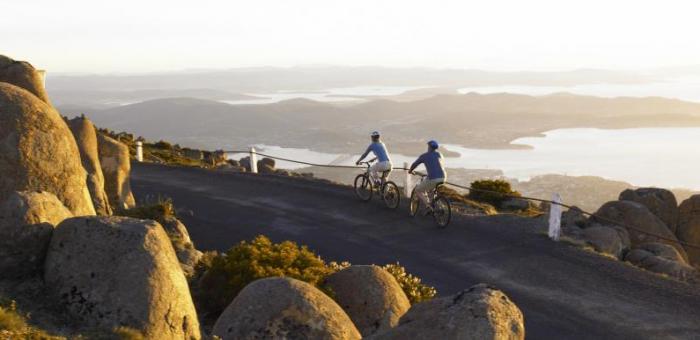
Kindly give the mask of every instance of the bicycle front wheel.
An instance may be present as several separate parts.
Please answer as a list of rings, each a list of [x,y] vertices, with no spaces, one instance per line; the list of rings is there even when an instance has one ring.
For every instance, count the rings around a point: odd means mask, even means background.
[[[384,185],[384,189],[382,193],[382,197],[387,207],[392,208],[390,209],[395,209],[399,206],[400,202],[400,192],[397,185],[393,182],[389,181]]]
[[[433,215],[436,223],[440,228],[444,228],[450,223],[451,217],[451,208],[448,199],[443,196],[439,195],[435,200],[434,204]]]
[[[365,202],[371,200],[373,193],[372,184],[368,176],[364,174],[360,174],[355,178],[354,185],[354,189],[355,193],[359,199]]]

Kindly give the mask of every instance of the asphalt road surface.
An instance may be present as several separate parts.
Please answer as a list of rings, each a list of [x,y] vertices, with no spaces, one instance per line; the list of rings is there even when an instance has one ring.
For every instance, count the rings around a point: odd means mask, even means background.
[[[642,271],[630,265],[600,256],[563,243],[555,243],[546,238],[541,220],[502,215],[487,217],[454,216],[449,228],[437,229],[428,217],[410,218],[404,205],[397,210],[387,210],[377,199],[368,203],[358,202],[350,188],[316,181],[267,175],[224,173],[205,170],[134,163],[132,185],[138,200],[160,196],[172,198],[198,249],[225,251],[236,243],[263,234],[275,241],[290,240],[307,245],[327,260],[348,261],[354,264],[383,264],[397,261],[438,289],[440,295],[449,295],[483,281],[503,291],[521,308],[525,316],[527,337],[531,339],[642,339],[657,338],[700,339],[700,287],[678,282]]]

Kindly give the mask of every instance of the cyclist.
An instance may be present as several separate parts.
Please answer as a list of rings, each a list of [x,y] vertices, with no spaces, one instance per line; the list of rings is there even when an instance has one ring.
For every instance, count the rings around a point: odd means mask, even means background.
[[[424,164],[427,171],[427,179],[418,184],[415,188],[416,193],[420,199],[427,208],[429,213],[433,210],[429,203],[427,193],[436,188],[438,184],[444,183],[446,180],[446,172],[443,163],[443,156],[437,150],[439,147],[438,141],[433,140],[428,141],[428,151],[420,156],[410,167],[409,173],[413,174],[414,169],[421,164]]]
[[[371,139],[372,141],[366,150],[355,164],[359,165],[366,156],[371,152],[375,155],[377,162],[370,167],[370,175],[374,183],[378,183],[380,179],[379,173],[384,173],[388,176],[392,169],[392,164],[387,151],[385,144],[381,141],[379,132],[375,131],[371,133]]]

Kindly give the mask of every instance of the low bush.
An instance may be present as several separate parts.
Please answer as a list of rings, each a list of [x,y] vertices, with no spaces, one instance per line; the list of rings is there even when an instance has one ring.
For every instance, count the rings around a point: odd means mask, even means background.
[[[291,277],[314,285],[333,298],[333,293],[322,284],[329,275],[350,266],[349,262],[327,262],[304,246],[300,246],[290,240],[275,244],[262,234],[251,241],[243,241],[222,255],[213,252],[205,253],[191,280],[193,295],[199,311],[205,318],[217,317],[246,285],[258,279],[269,277]],[[396,263],[382,267],[394,276],[412,303],[416,303],[433,298],[437,294],[436,289],[422,283],[420,278],[406,272],[405,268]]]
[[[429,300],[435,297],[438,291],[433,287],[423,284],[421,279],[411,274],[406,272],[406,269],[398,263],[385,265],[381,267],[386,270],[394,276],[411,303],[412,304],[418,303]]]
[[[121,216],[143,219],[153,220],[163,224],[167,217],[176,217],[175,209],[172,200],[168,198],[158,198],[155,202],[142,205],[121,211],[117,214]]]
[[[479,180],[471,183],[471,188],[475,190],[470,190],[468,197],[473,200],[490,204],[497,207],[500,207],[502,202],[514,196],[518,197],[522,195],[512,189],[510,183],[504,180]]]
[[[173,149],[173,145],[171,143],[161,140],[153,144],[154,147],[158,149],[168,150],[172,150]]]
[[[207,314],[214,315],[220,314],[240,291],[249,283],[258,279],[269,277],[289,277],[307,282],[318,287],[324,278],[333,271],[324,261],[305,246],[298,246],[295,242],[287,241],[279,243],[274,243],[264,236],[259,236],[251,241],[242,241],[224,254],[214,257],[211,261],[211,265],[199,282],[197,296],[198,303]]]

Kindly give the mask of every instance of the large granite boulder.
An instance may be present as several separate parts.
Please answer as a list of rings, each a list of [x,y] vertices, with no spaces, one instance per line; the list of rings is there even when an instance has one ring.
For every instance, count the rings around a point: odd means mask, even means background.
[[[611,226],[605,226],[596,224],[582,230],[583,237],[589,245],[590,245],[598,252],[614,256],[618,259],[622,259],[625,253],[629,250],[631,243],[627,230],[621,227]]]
[[[54,194],[74,215],[94,215],[95,212],[86,183],[86,173],[82,166],[79,151],[70,129],[55,109],[27,91],[16,86],[0,82],[0,202],[16,191],[47,191]]]
[[[677,235],[678,239],[686,244],[684,247],[688,254],[689,263],[695,266],[700,266],[700,195],[694,195],[682,202],[679,208],[679,219],[677,231]]]
[[[371,339],[413,339],[418,340],[427,339],[472,339],[476,340],[489,339],[525,339],[524,319],[521,311],[503,292],[489,287],[483,284],[479,284],[452,296],[435,299],[413,305],[409,311],[401,318],[399,326],[386,332],[378,334]]]
[[[111,215],[112,211],[106,194],[104,189],[105,183],[99,158],[96,130],[92,122],[83,116],[74,118],[68,122],[70,128],[76,141],[81,157],[83,167],[87,173],[87,179],[86,183],[92,199],[93,205],[97,214],[102,216]]]
[[[164,218],[161,224],[170,239],[181,267],[185,275],[189,277],[193,275],[196,267],[203,255],[203,253],[195,248],[193,243],[190,238],[188,231],[184,224],[176,218],[171,216],[169,216]]]
[[[200,339],[200,333],[197,315],[190,294],[186,279],[181,269],[169,239],[162,227],[154,221],[112,216],[114,217],[81,217],[68,219],[59,224],[55,230],[47,253],[44,276],[46,285],[74,317],[86,325],[104,329],[111,329],[118,326],[133,328],[142,332],[150,339]]]
[[[99,158],[102,170],[105,180],[105,190],[113,211],[118,211],[131,208],[135,206],[135,202],[130,184],[130,156],[128,147],[122,143],[99,132],[97,136],[98,144]]]
[[[350,319],[341,308],[330,298],[310,284],[295,279],[278,277],[258,280],[251,283],[242,290],[225,310],[215,323],[212,334],[220,337],[224,340],[263,339],[361,339],[360,334]]]
[[[36,273],[42,266],[53,230],[56,225],[66,219],[72,217],[71,213],[53,194],[46,192],[14,192],[0,206],[0,272],[4,278],[14,278],[26,276]]]
[[[603,205],[589,220],[590,222],[606,225],[618,223],[628,231],[631,241],[632,247],[646,243],[657,242],[666,243],[676,248],[685,260],[687,258],[687,254],[679,242],[676,237],[658,217],[652,213],[643,205],[639,203],[631,201],[612,201]]]
[[[648,243],[639,246],[628,253],[625,260],[637,266],[650,271],[658,273],[665,274],[678,279],[685,280],[693,277],[697,274],[696,270],[687,264],[679,252],[673,247],[667,244],[661,243]]]
[[[44,102],[50,104],[49,99],[44,86],[43,76],[30,64],[24,61],[16,61],[3,55],[0,55],[0,82],[8,83],[19,87],[25,89]]]
[[[398,325],[399,320],[409,309],[411,305],[401,287],[393,276],[385,270],[377,266],[358,266],[349,267],[339,271],[328,277],[326,284],[335,295],[335,299],[352,320],[363,336],[367,336],[390,329]]]
[[[647,207],[651,212],[662,220],[671,232],[675,234],[678,221],[678,203],[674,194],[669,190],[657,188],[640,188],[638,189],[628,189],[622,192],[619,197],[619,200],[633,201],[641,204]]]

